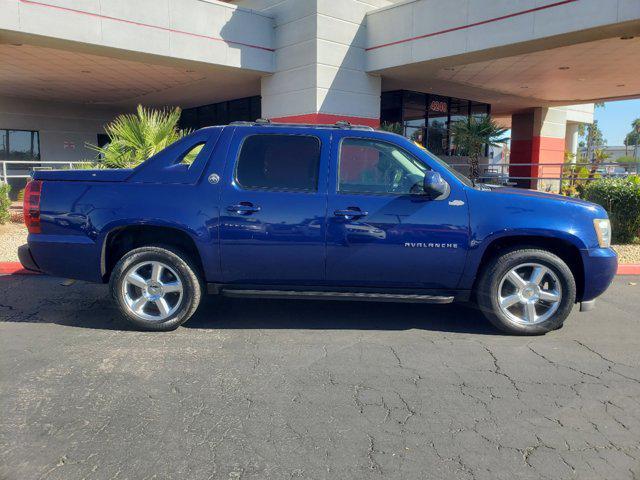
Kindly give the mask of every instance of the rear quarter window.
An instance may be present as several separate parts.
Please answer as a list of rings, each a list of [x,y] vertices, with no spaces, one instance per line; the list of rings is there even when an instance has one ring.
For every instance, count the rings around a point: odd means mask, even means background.
[[[179,140],[136,167],[132,176],[128,181],[176,184],[193,184],[197,182],[209,161],[215,163],[221,160],[214,152],[223,128],[207,128],[195,132]]]

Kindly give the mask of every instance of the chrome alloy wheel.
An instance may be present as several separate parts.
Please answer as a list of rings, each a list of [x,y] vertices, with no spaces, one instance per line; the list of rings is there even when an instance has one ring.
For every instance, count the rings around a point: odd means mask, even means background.
[[[122,285],[122,294],[127,308],[134,315],[144,320],[162,322],[175,313],[181,303],[183,295],[183,284],[174,270],[164,263],[157,261],[148,261],[135,265],[129,269],[125,276]]]
[[[541,323],[549,319],[559,308],[562,298],[562,288],[558,277],[549,267],[536,263],[526,263],[517,266],[508,271],[500,281],[498,289],[498,304],[502,313],[508,317],[512,322],[523,325],[531,325]]]

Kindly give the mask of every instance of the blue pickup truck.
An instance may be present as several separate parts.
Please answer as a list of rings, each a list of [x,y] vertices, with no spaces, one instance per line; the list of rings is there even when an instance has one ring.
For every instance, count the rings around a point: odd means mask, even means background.
[[[289,125],[249,122],[200,129],[163,150],[136,168],[127,170],[37,171],[25,191],[25,218],[30,234],[19,254],[23,267],[57,276],[109,284],[111,293],[125,317],[139,327],[154,330],[174,329],[193,316],[204,293],[247,297],[441,303],[474,302],[495,326],[512,334],[542,334],[560,327],[577,302],[583,310],[593,308],[595,298],[607,289],[617,269],[617,256],[610,247],[611,227],[605,211],[599,205],[547,193],[476,184],[409,140],[394,134],[341,123],[334,125]]]

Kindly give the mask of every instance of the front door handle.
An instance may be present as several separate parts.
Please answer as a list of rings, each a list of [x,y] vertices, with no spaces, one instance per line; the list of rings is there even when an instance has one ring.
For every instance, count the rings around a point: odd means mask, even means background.
[[[364,217],[369,214],[367,213],[369,212],[363,211],[356,207],[350,207],[347,209],[340,209],[334,211],[334,215],[338,217],[342,217],[348,220]]]
[[[253,204],[250,202],[241,202],[238,204],[232,205],[227,207],[227,212],[234,213],[242,215],[248,215],[259,212],[261,209],[261,207]]]

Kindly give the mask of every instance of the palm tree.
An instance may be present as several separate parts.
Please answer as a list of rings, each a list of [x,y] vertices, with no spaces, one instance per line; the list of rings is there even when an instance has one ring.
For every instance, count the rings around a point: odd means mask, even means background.
[[[470,170],[470,179],[475,182],[479,176],[479,159],[485,146],[498,146],[508,140],[504,135],[508,129],[500,127],[495,121],[488,116],[484,116],[480,118],[472,116],[466,120],[458,121],[452,125],[451,130],[456,145],[467,154]]]
[[[383,122],[380,127],[380,130],[386,131],[397,134],[402,135],[404,134],[404,129],[402,123],[398,122]]]
[[[593,179],[595,175],[600,164],[601,164],[611,157],[611,154],[607,153],[602,149],[595,149],[592,162],[590,169],[589,175],[589,179]]]
[[[635,139],[634,137],[635,142],[634,147],[634,158],[636,158],[637,160],[638,154],[638,145],[640,142],[640,118],[636,118],[632,123],[632,133],[635,133]]]
[[[177,128],[181,112],[179,107],[169,110],[160,110],[148,109],[138,105],[136,114],[124,114],[117,117],[104,127],[109,139],[109,143],[103,147],[87,144],[89,148],[97,152],[100,158],[99,165],[108,168],[131,168],[136,166],[191,132]]]

